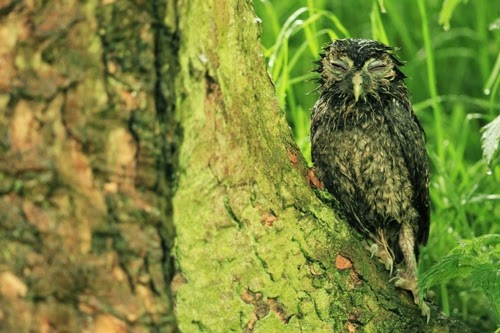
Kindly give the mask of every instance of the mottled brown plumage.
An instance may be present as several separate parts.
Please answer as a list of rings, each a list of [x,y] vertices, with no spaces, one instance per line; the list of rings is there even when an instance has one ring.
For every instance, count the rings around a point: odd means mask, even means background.
[[[321,96],[313,108],[311,122],[312,157],[316,174],[326,187],[337,199],[343,212],[352,226],[365,235],[373,244],[370,248],[392,273],[393,264],[398,267],[394,281],[396,286],[412,291],[416,303],[421,305],[422,311],[429,317],[429,307],[419,299],[417,291],[417,268],[418,246],[427,242],[429,228],[428,164],[422,128],[412,109],[404,81],[406,77],[398,67],[403,65],[392,53],[393,49],[381,43],[364,39],[340,39],[325,48],[318,65]]]

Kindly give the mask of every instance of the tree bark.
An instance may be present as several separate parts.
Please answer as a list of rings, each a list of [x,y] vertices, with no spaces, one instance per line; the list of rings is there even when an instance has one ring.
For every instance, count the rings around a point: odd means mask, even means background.
[[[0,250],[0,332],[208,332],[469,332],[460,324],[434,313],[428,326],[409,296],[387,283],[388,276],[381,266],[369,258],[361,240],[308,185],[309,169],[292,139],[283,111],[279,109],[260,44],[260,24],[249,1],[237,0],[33,1],[10,0],[0,4]]]
[[[172,91],[168,73],[176,70],[171,65],[175,49],[169,41],[174,39],[164,22],[166,11],[166,1],[2,1],[0,11],[0,122],[0,190],[0,332],[172,332],[176,330],[169,287],[172,263],[169,252],[173,239],[171,200],[173,154],[170,145],[174,128],[166,114],[174,109],[165,102],[169,98],[164,91]]]
[[[335,215],[331,206],[322,202],[308,184],[308,168],[292,138],[283,113],[275,98],[273,84],[267,73],[260,41],[260,24],[249,1],[194,1],[178,2],[180,49],[180,67],[176,87],[178,99],[177,116],[183,128],[183,138],[179,153],[178,186],[173,202],[176,232],[175,256],[178,271],[173,284],[179,328],[185,332],[228,332],[232,331],[259,332],[469,332],[467,328],[433,311],[431,322],[427,325],[408,293],[397,289],[388,282],[389,277],[380,264],[371,259],[359,237]]]

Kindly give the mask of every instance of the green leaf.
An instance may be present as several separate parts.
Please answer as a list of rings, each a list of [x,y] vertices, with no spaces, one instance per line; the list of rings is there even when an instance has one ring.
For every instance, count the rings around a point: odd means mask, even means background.
[[[500,116],[497,116],[493,121],[484,126],[482,130],[483,132],[481,139],[482,139],[482,143],[483,155],[489,165],[492,160],[495,153],[498,149],[500,138]]]
[[[469,278],[475,288],[482,290],[491,302],[497,314],[500,314],[500,277],[499,273],[500,251],[500,235],[496,234],[489,234],[468,240],[463,240],[443,258],[423,274],[420,281],[420,291],[422,294],[431,287],[457,278]]]
[[[466,4],[467,0],[445,0],[443,3],[442,7],[440,12],[438,21],[440,25],[442,25],[444,30],[447,31],[450,29],[450,21],[454,11],[459,3],[462,2]]]

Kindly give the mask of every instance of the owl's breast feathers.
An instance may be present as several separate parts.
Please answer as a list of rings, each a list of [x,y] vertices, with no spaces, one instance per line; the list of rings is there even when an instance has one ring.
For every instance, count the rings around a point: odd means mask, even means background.
[[[324,94],[314,107],[311,122],[312,156],[316,171],[328,190],[335,196],[352,224],[363,232],[374,233],[377,228],[390,228],[392,223],[400,223],[405,219],[413,221],[418,243],[426,243],[429,229],[428,165],[422,129],[406,100],[398,101],[394,98],[385,102],[346,104],[338,103]]]

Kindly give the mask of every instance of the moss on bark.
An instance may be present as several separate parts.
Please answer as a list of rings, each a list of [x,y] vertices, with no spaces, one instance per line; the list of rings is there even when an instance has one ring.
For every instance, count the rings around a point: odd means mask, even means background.
[[[435,317],[429,326],[405,293],[388,284],[388,274],[368,256],[362,243],[346,224],[335,216],[332,208],[320,200],[308,185],[306,164],[293,141],[283,113],[275,99],[273,83],[267,74],[260,41],[260,21],[255,17],[250,1],[182,1],[178,7],[180,43],[180,74],[176,83],[177,95],[177,118],[184,128],[184,139],[180,150],[178,188],[174,198],[175,223],[177,234],[175,252],[178,274],[175,279],[176,312],[181,331],[189,332],[227,332],[231,331],[280,332],[429,332],[447,325]]]

